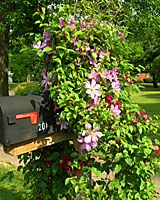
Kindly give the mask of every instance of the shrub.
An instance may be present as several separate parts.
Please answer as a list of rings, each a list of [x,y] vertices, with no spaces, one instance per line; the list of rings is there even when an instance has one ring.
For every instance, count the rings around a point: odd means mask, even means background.
[[[144,83],[143,79],[135,79],[135,83]]]
[[[40,93],[40,87],[38,83],[36,82],[31,82],[33,81],[29,82],[31,83],[23,82],[17,85],[14,89],[16,95],[31,94],[36,93]]]
[[[144,83],[153,83],[153,78],[151,77],[150,78],[146,78],[142,79],[144,80]]]

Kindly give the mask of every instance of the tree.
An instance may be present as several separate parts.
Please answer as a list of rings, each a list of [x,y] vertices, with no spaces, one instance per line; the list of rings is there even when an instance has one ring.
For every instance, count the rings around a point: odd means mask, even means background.
[[[159,55],[160,49],[160,44],[159,46],[160,38],[160,32],[159,28],[160,22],[159,15],[160,17],[160,5],[158,1],[148,0],[138,1],[138,2],[134,0],[130,1],[129,0],[125,0],[122,5],[123,5],[121,9],[117,15],[115,19],[115,20],[119,21],[117,23],[121,24],[127,28],[129,33],[127,37],[128,42],[133,45],[132,46],[132,53],[130,56],[131,61],[135,64],[136,62],[136,65],[140,64],[145,66],[148,71],[153,75],[153,85],[154,87],[158,87],[157,80],[158,82],[157,70],[152,63],[157,56]],[[142,51],[141,52],[137,57],[137,46],[136,48],[137,43],[140,48],[138,52]]]
[[[28,48],[27,50],[23,51],[20,53],[15,54],[10,54],[9,65],[9,69],[13,74],[13,76],[12,77],[14,82],[19,82],[26,81],[27,76],[30,75],[31,78],[35,80],[38,78],[43,65],[39,58],[37,57],[36,52],[31,49]]]
[[[0,96],[4,96],[8,95],[8,62],[9,44],[9,40],[13,41],[14,40],[18,40],[20,36],[21,37],[25,37],[25,42],[26,44],[30,43],[31,45],[31,40],[34,40],[28,36],[26,38],[26,33],[32,32],[33,33],[40,32],[40,28],[39,27],[35,22],[37,19],[36,14],[34,17],[33,15],[41,6],[38,0],[8,0],[6,3],[6,0],[2,0],[1,2],[0,0],[0,47],[1,45],[0,52]],[[48,5],[52,2],[54,3],[55,2],[53,1],[42,0],[44,1],[40,1],[46,5]],[[17,47],[13,49],[17,51],[20,49]],[[14,47],[12,43],[11,44],[10,48]],[[46,11],[47,13],[47,8]]]

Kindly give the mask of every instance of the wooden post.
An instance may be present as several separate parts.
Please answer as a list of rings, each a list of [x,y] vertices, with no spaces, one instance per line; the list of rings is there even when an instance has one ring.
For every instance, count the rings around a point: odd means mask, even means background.
[[[83,154],[83,152],[80,148],[80,144],[77,140],[77,137],[74,136],[73,139],[73,145],[74,143],[75,150],[79,152],[79,156],[81,154]],[[86,188],[89,184],[91,184],[92,177],[91,172],[90,170],[90,172],[87,176]],[[81,200],[79,199],[83,196],[87,196],[86,195],[82,190],[80,194],[77,194],[76,199],[77,200]],[[85,175],[81,172],[80,172],[77,177],[77,181],[79,181],[81,176],[83,176]],[[92,200],[92,196],[91,193],[89,197],[90,199],[91,200]]]

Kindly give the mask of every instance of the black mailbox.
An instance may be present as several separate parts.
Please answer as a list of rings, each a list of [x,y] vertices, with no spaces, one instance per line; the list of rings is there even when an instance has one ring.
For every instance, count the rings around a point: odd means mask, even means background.
[[[54,132],[59,130],[58,126],[56,124],[56,114],[54,111],[53,106],[53,102],[49,99],[48,95],[40,94],[41,95],[35,94],[36,95],[31,94],[33,95],[25,95],[19,96],[21,95],[6,97],[0,97],[0,143],[7,145],[13,144],[30,139],[37,137],[43,134],[53,133]]]

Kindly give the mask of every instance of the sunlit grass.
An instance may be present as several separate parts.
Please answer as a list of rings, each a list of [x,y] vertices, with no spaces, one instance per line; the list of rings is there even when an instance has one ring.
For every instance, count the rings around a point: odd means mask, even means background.
[[[152,118],[155,115],[160,115],[160,88],[153,88],[152,84],[139,84],[142,85],[146,88],[140,90],[140,92],[138,93],[133,92],[131,97],[132,103],[135,103],[139,105],[140,107],[141,108],[145,110],[147,114],[151,116]]]
[[[22,173],[16,170],[16,167],[14,165],[10,165],[5,163],[4,164],[0,164],[0,200],[25,200],[26,198],[26,188],[24,188],[24,181]],[[11,175],[13,170],[14,176],[15,177],[11,180],[10,180],[9,176],[10,177],[9,173],[11,172]],[[2,178],[5,176],[7,176],[7,178],[3,180]]]

